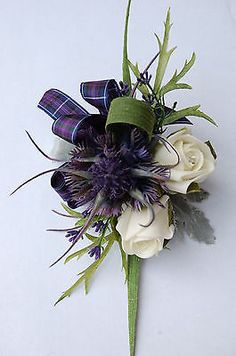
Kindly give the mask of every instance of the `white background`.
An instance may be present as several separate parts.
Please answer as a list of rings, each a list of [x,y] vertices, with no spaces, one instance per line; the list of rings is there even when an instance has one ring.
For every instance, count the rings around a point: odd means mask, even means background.
[[[34,174],[51,166],[32,146],[23,131],[27,128],[45,150],[50,151],[53,143],[53,136],[50,130],[52,120],[37,108],[37,103],[46,89],[54,87],[62,90],[81,102],[78,89],[80,81],[110,78],[121,79],[121,63],[125,0],[66,0],[37,0],[1,1],[0,22],[0,78],[1,122],[0,151],[1,166],[0,203],[1,240],[0,249],[0,356],[56,356],[77,355],[128,356],[127,323],[127,298],[118,250],[114,248],[94,279],[89,295],[85,298],[82,287],[73,296],[54,308],[53,303],[63,290],[71,284],[86,262],[59,265],[49,270],[48,266],[66,247],[64,235],[46,232],[46,228],[68,226],[68,222],[52,214],[51,209],[59,207],[60,199],[49,187],[49,177],[43,177],[9,199],[8,193],[21,181]],[[210,199],[201,206],[214,226],[217,239],[215,246],[206,246],[186,239],[172,242],[170,251],[165,251],[158,257],[143,262],[142,269],[137,348],[137,356],[232,356],[236,354],[236,288],[235,283],[236,265],[235,206],[235,137],[236,131],[235,98],[236,64],[236,8],[234,0],[182,0],[176,1],[158,0],[133,0],[130,33],[130,58],[144,66],[157,51],[153,31],[162,34],[164,17],[168,6],[171,5],[174,25],[170,44],[178,44],[178,48],[170,64],[169,73],[180,66],[193,50],[197,52],[197,62],[188,79],[194,89],[188,92],[178,92],[175,97],[169,95],[170,103],[177,99],[181,107],[202,103],[202,109],[212,115],[220,125],[218,129],[198,119],[194,134],[205,140],[211,138],[219,154],[217,170],[203,186],[212,193]]]

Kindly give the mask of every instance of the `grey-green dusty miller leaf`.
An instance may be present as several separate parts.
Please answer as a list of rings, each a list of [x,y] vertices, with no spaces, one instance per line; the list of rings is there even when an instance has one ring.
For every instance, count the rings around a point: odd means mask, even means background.
[[[215,241],[214,231],[209,221],[205,216],[203,212],[193,205],[192,202],[199,202],[207,197],[205,192],[203,193],[193,193],[186,196],[178,194],[171,197],[172,203],[174,207],[175,212],[176,228],[176,236],[181,237],[188,235],[191,239],[208,244],[213,244]]]

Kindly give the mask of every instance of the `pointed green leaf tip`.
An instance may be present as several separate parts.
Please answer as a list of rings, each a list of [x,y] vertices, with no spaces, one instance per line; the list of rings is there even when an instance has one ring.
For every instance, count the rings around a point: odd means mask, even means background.
[[[132,0],[129,0],[128,3],[126,14],[125,27],[124,36],[123,55],[123,67],[122,65],[123,73],[123,82],[129,85],[129,88],[131,88],[131,78],[129,66],[128,55],[128,29],[129,23],[130,9]]]
[[[158,97],[159,95],[161,86],[167,66],[172,53],[173,53],[176,48],[177,47],[171,48],[173,49],[168,50],[169,35],[170,31],[172,25],[170,21],[170,9],[169,7],[167,14],[166,20],[164,24],[165,28],[163,42],[163,44],[157,35],[156,36],[158,42],[160,54],[157,68],[155,81],[154,86],[154,91]]]
[[[128,313],[129,333],[130,355],[130,356],[134,356],[135,354],[136,332],[136,325],[138,306],[138,294],[140,274],[140,264],[141,260],[135,255],[129,255],[128,258]]]
[[[211,117],[204,113],[199,110],[200,106],[201,105],[197,105],[192,107],[191,107],[179,110],[180,111],[176,111],[167,116],[166,117],[163,122],[163,125],[167,125],[173,123],[182,117],[187,116],[191,116],[203,118],[205,119],[214,125],[217,126],[217,125],[213,119]]]

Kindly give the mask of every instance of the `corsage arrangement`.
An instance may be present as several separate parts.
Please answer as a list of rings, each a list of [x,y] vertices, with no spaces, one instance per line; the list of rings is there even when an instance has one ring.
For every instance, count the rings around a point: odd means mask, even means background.
[[[114,245],[120,249],[122,262],[128,289],[128,309],[130,356],[135,354],[135,336],[140,266],[142,259],[155,256],[162,250],[167,247],[170,240],[178,235],[187,235],[197,240],[213,244],[214,238],[213,230],[204,215],[193,203],[201,201],[209,195],[200,188],[200,183],[204,181],[215,168],[216,154],[210,141],[204,142],[192,135],[190,117],[197,117],[215,125],[213,119],[201,111],[199,105],[178,109],[177,101],[170,106],[166,104],[166,97],[169,92],[180,89],[191,89],[190,85],[183,83],[182,79],[195,63],[195,54],[185,62],[181,70],[176,70],[171,78],[163,84],[165,72],[170,58],[176,48],[167,48],[171,26],[169,9],[164,26],[164,35],[162,40],[156,35],[158,47],[157,53],[144,70],[140,70],[138,64],[133,64],[129,59],[127,46],[128,28],[131,0],[129,0],[126,16],[124,39],[123,62],[123,80],[118,83],[113,79],[81,83],[80,90],[82,98],[98,110],[97,114],[91,114],[68,95],[57,89],[50,89],[43,96],[38,106],[53,119],[52,132],[61,138],[60,154],[55,157],[49,157],[36,143],[28,132],[29,138],[38,150],[47,158],[58,163],[58,167],[51,168],[34,176],[19,186],[13,193],[30,181],[45,174],[52,173],[51,186],[62,198],[65,212],[53,211],[59,215],[67,218],[72,223],[64,229],[51,229],[51,231],[64,231],[69,245],[68,249],[52,263],[51,267],[65,258],[65,263],[88,254],[93,259],[90,265],[80,273],[74,284],[61,295],[56,304],[72,294],[79,285],[84,284],[87,294],[89,287],[89,282]],[[80,242],[83,238],[89,242],[86,247],[80,248]],[[153,77],[149,72],[156,63],[156,70]],[[183,125],[176,129],[175,125]]]

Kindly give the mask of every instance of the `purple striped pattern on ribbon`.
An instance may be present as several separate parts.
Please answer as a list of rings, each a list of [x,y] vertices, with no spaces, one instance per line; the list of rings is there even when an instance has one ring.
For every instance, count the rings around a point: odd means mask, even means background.
[[[53,133],[65,140],[76,145],[79,138],[81,129],[84,125],[88,125],[100,127],[100,126],[105,127],[105,117],[107,114],[112,100],[121,95],[118,85],[114,79],[97,81],[81,83],[81,93],[84,99],[95,107],[100,110],[100,115],[92,115],[68,95],[56,89],[50,89],[44,94],[38,105],[38,107],[48,114],[54,121],[52,128]]]
[[[55,120],[61,117],[61,116],[70,115],[72,114],[83,118],[89,114],[86,110],[69,96],[61,91],[60,91],[56,89],[51,89],[47,91],[46,91],[39,103],[38,107],[44,111],[51,117]]]
[[[106,115],[107,115],[112,100],[122,95],[121,94],[119,87],[117,83],[114,79],[108,79],[110,80],[94,81],[81,83],[80,89],[82,97],[90,104],[97,108],[100,112],[101,114]]]

